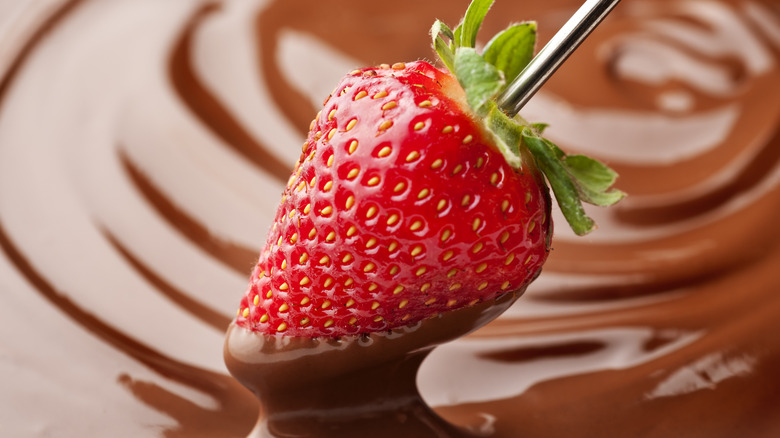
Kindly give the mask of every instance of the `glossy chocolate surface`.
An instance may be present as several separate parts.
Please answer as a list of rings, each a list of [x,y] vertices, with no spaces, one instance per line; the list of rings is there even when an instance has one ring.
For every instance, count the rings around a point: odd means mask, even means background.
[[[6,436],[129,436],[212,437],[247,436],[258,421],[256,398],[228,374],[222,359],[223,339],[311,119],[337,79],[356,66],[432,57],[426,33],[434,17],[454,23],[467,3],[398,0],[389,4],[342,1],[336,14],[329,2],[286,0],[87,0],[4,2],[0,14],[0,380],[0,427]],[[619,186],[631,196],[613,210],[592,209],[601,229],[585,239],[572,236],[558,215],[552,254],[541,276],[502,317],[464,338],[438,347],[425,358],[416,381],[420,395],[446,422],[493,437],[610,436],[778,436],[780,424],[780,226],[780,5],[774,0],[630,0],[622,3],[522,112],[526,119],[549,122],[548,136],[566,150],[594,155],[620,171]],[[548,39],[581,3],[573,0],[498,1],[485,22],[485,36],[514,20],[537,19],[542,40]]]
[[[314,338],[268,335],[247,330],[234,323],[229,327],[225,347],[225,360],[230,373],[255,394],[261,405],[259,421],[251,437],[265,438],[293,436],[386,437],[418,437],[465,438],[477,436],[469,431],[450,424],[432,411],[418,391],[416,380],[420,365],[434,347],[472,332],[494,319],[514,303],[522,292],[517,291],[506,294],[493,302],[487,302],[444,313],[408,326],[384,332],[336,338]]]

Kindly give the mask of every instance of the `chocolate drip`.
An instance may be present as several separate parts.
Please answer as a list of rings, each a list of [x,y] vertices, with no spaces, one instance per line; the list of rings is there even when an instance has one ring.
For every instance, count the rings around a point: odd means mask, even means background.
[[[494,303],[484,303],[443,314],[410,326],[388,332],[331,339],[316,339],[262,335],[234,325],[229,328],[225,348],[225,360],[230,372],[257,396],[262,406],[259,422],[253,436],[268,438],[289,436],[392,437],[402,436],[417,437],[467,438],[476,436],[443,420],[424,402],[417,389],[416,378],[419,367],[432,348],[477,329],[504,311],[521,295],[520,291],[504,295]]]

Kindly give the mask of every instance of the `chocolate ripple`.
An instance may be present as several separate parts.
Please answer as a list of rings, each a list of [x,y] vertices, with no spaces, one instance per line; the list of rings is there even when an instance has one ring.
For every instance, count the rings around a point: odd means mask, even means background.
[[[313,1],[200,1],[76,0],[26,6],[32,29],[13,33],[0,17],[0,48],[15,55],[0,70],[0,253],[2,396],[12,413],[0,413],[3,432],[11,436],[218,436],[247,436],[257,419],[257,402],[225,370],[221,360],[224,330],[242,290],[291,164],[284,163],[298,149],[304,134],[334,70],[428,56],[425,29],[447,2],[398,2],[398,9],[349,1],[329,26],[330,4]],[[539,436],[774,436],[780,433],[780,337],[780,231],[776,226],[780,202],[780,10],[773,0],[640,0],[623,3],[532,101],[525,116],[550,123],[549,134],[565,149],[599,156],[621,171],[620,186],[632,195],[616,209],[592,211],[602,227],[592,236],[577,240],[560,225],[545,273],[504,316],[464,339],[439,347],[424,362],[417,382],[423,397],[451,422],[494,437]],[[506,17],[539,20],[542,38],[548,38],[580,4],[573,0],[498,2],[485,24],[485,34],[504,26]],[[241,65],[225,63],[222,55],[241,53],[256,57]],[[267,109],[273,120],[254,113],[258,107]],[[313,70],[306,58],[323,63]]]
[[[232,269],[242,274],[247,271],[247,262],[256,257],[257,250],[248,248],[225,240],[209,232],[207,228],[185,212],[176,207],[174,201],[170,199],[144,175],[142,171],[136,167],[129,157],[120,153],[121,161],[125,170],[137,189],[145,198],[163,217],[192,242]],[[221,326],[226,329],[227,324]]]
[[[272,154],[252,137],[221,103],[219,99],[199,80],[197,74],[193,69],[190,50],[193,43],[193,34],[209,15],[218,11],[221,6],[217,3],[207,3],[198,10],[192,17],[176,42],[170,58],[169,70],[172,83],[179,97],[187,103],[189,107],[202,123],[223,140],[225,144],[233,148],[248,160],[281,181],[286,181],[290,174],[287,164]]]

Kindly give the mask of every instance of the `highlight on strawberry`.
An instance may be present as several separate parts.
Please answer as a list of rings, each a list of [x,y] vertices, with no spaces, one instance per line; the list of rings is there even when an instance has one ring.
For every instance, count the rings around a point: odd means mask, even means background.
[[[583,202],[605,206],[619,201],[625,194],[610,188],[618,175],[604,164],[582,155],[568,155],[542,136],[543,124],[529,123],[519,116],[509,117],[497,106],[495,98],[532,59],[536,34],[535,22],[515,23],[491,39],[480,53],[475,47],[477,32],[493,0],[474,0],[460,24],[452,30],[439,20],[432,27],[433,46],[445,67],[438,68],[422,60],[356,69],[343,77],[312,122],[302,153],[285,188],[271,229],[238,310],[236,325],[262,334],[301,337],[335,337],[385,331],[411,324],[441,313],[495,299],[507,293],[520,293],[538,276],[550,250],[552,232],[550,186],[570,227],[579,235],[589,233],[595,226],[582,207]]]

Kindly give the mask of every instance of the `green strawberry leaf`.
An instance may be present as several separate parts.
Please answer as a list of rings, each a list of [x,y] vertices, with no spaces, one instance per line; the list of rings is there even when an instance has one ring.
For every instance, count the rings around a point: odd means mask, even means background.
[[[509,165],[517,169],[521,167],[522,161],[519,148],[521,144],[523,128],[499,109],[495,101],[488,102],[488,110],[485,122],[489,131],[493,134],[497,146]]]
[[[579,235],[587,234],[595,228],[595,223],[586,215],[582,205],[583,202],[601,206],[613,205],[625,197],[625,193],[611,188],[617,177],[616,172],[597,160],[581,155],[574,155],[568,156],[552,142],[537,135],[529,129],[525,129],[523,133],[523,141],[535,158],[540,169],[545,175],[564,216],[575,233]]]
[[[456,48],[461,47],[474,48],[476,45],[476,39],[477,33],[484,19],[494,0],[474,0],[469,5],[462,22],[458,27],[455,34],[456,38],[455,40]]]
[[[617,178],[617,173],[599,161],[583,155],[569,155],[564,158],[564,165],[575,181],[578,187],[580,194],[584,201],[595,205],[604,206],[612,205],[625,197],[625,193],[618,190],[610,189]]]
[[[533,155],[539,168],[545,175],[565,218],[574,232],[578,235],[583,235],[592,231],[595,227],[594,221],[585,213],[579,193],[567,170],[548,141],[530,132],[530,130],[525,130],[523,136],[524,143]]]
[[[462,22],[454,29],[453,33],[453,37],[451,40],[450,44],[450,48],[453,52],[458,48],[460,47],[462,29],[462,27],[463,29]]]
[[[625,193],[619,190],[615,189],[607,191],[596,191],[592,190],[586,186],[577,185],[578,192],[582,200],[582,201],[593,205],[602,206],[610,206],[622,200],[626,195]]]
[[[530,124],[519,118],[511,118],[499,109],[494,100],[483,104],[487,109],[484,118],[485,126],[494,136],[495,143],[509,165],[518,169],[522,166],[523,158],[522,146],[530,153],[537,166],[545,176],[566,220],[577,235],[583,235],[595,230],[595,223],[586,213],[583,207],[583,202],[601,206],[609,206],[621,200],[626,194],[611,188],[617,177],[616,172],[597,160],[581,155],[567,155],[555,144],[541,136],[539,132],[547,126],[543,124]]]
[[[442,34],[450,40],[454,40],[454,36],[453,32],[445,23],[440,20],[436,20],[432,28],[431,32],[434,37],[439,36]]]
[[[540,134],[542,134],[545,129],[549,126],[549,124],[543,123],[534,123],[530,124],[530,126],[534,131]]]
[[[613,184],[617,177],[617,173],[598,161],[583,155],[570,155],[565,158],[565,164],[571,173],[576,173],[579,178],[590,186],[595,190],[606,190]]]
[[[449,70],[453,72],[454,66],[454,53],[449,44],[445,41],[443,37],[447,37],[451,41],[455,40],[453,32],[446,24],[437,19],[431,29],[431,33],[434,49],[442,61]]]
[[[514,25],[513,25],[493,37],[488,43],[483,52],[483,56],[485,60],[493,65],[498,69],[503,72],[505,80],[509,83],[524,69],[533,57],[535,43],[537,30],[537,26],[535,22],[528,22]]]
[[[505,83],[499,70],[489,63],[473,48],[460,47],[456,50],[454,62],[454,73],[465,92],[467,100],[472,109],[479,115],[484,116],[490,110],[486,106],[504,86]]]

